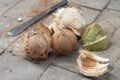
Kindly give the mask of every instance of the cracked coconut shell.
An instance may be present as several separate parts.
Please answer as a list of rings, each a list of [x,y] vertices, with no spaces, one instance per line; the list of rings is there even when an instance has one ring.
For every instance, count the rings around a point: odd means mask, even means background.
[[[48,59],[48,53],[51,47],[52,39],[51,41],[51,36],[49,30],[47,29],[48,28],[43,25],[39,25],[34,31],[35,32],[31,35],[24,35],[23,39],[24,41],[24,43],[25,47],[24,45],[25,50],[29,57],[31,57],[31,58],[36,60],[43,59]]]
[[[89,51],[85,50],[80,50],[79,52],[80,54],[77,59],[78,68],[80,73],[86,76],[91,77],[97,77],[101,75],[102,75],[108,71],[109,59],[105,58],[103,58]]]
[[[61,55],[67,55],[74,51],[75,48],[77,44],[77,38],[73,32],[69,30],[63,29],[63,30],[55,32],[53,36],[53,42],[52,46],[54,50],[56,53],[56,54]]]
[[[99,25],[95,23],[91,23],[91,24],[86,25],[83,29],[81,37],[81,41],[83,48],[91,51],[99,51],[107,49],[110,45],[111,44],[108,38],[105,34],[101,27],[100,25],[99,27]]]

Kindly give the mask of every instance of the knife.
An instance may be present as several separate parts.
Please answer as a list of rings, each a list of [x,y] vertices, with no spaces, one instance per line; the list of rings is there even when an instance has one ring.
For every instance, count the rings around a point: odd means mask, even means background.
[[[61,7],[67,4],[69,2],[66,0],[64,0],[54,6],[50,8],[49,8],[43,12],[32,18],[26,22],[25,22],[22,24],[12,29],[8,32],[7,33],[8,35],[12,37],[12,36],[16,36],[26,29],[26,28],[31,27],[29,26],[43,18],[44,17],[48,14],[52,13],[53,12],[60,7]]]

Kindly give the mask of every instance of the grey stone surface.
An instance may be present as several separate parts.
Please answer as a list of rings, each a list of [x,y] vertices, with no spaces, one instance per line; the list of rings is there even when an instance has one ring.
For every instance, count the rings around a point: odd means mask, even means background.
[[[4,14],[2,13],[4,13],[15,4],[18,3],[16,2],[20,0],[0,0],[0,16]]]
[[[120,17],[111,17],[113,18],[109,18],[105,21],[107,21],[113,25],[116,29],[120,27]]]
[[[110,9],[120,10],[120,0],[111,0],[111,1],[108,7]]]
[[[1,50],[0,48],[0,55],[3,51],[2,48]]]
[[[22,1],[17,5],[10,10],[9,9],[9,13],[8,11],[4,16],[6,16],[12,18],[16,20],[20,17],[24,20],[21,22],[23,22],[31,18],[29,15],[30,15],[30,11],[32,6],[38,2],[37,0],[32,1],[28,0],[24,0]]]
[[[19,57],[25,59],[23,58],[27,58],[27,56],[24,50],[24,45],[22,40],[21,39],[20,37],[19,39],[10,46],[5,52],[11,54],[11,55]]]
[[[108,50],[103,51],[103,52],[100,56],[107,58],[111,59],[110,60],[110,62],[108,63],[110,63],[109,67],[109,71],[104,75],[100,76],[97,80],[119,80],[120,78],[119,76],[120,72],[119,73],[120,65],[119,67],[120,63],[120,54],[119,56],[120,52],[120,45],[119,41],[120,37],[119,35],[120,33],[120,29],[118,29],[114,34],[111,39],[111,44],[110,48],[106,49]]]
[[[54,65],[65,69],[76,73],[79,73],[78,68],[77,62],[76,61],[79,54],[80,54],[79,51],[80,50],[82,49],[81,45],[77,45],[77,46],[76,50],[72,53],[66,56],[58,56],[54,59],[53,64]],[[100,52],[94,52],[94,53],[99,55],[102,53]]]
[[[99,22],[107,19],[116,18],[120,17],[120,12],[119,11],[115,11],[107,9],[103,11],[103,12],[99,17],[96,22]]]
[[[61,67],[74,72],[79,73],[78,71],[78,67],[76,62],[77,56],[80,54],[76,52],[73,53],[70,54],[70,55],[62,57],[60,56],[56,57],[56,58],[53,62],[54,65]]]
[[[44,73],[39,80],[90,80],[77,74],[75,74],[73,73],[60,68],[52,66],[50,66]]]
[[[93,22],[97,15],[98,15],[99,11],[94,10],[83,7],[80,7],[80,12],[81,10],[83,14],[83,18],[84,17],[87,24]]]
[[[115,80],[119,80],[120,78],[119,74],[120,74],[120,71],[119,71],[120,70],[120,58],[117,61],[114,67],[114,69],[111,71],[112,76],[109,77],[113,79],[110,80],[115,79]],[[113,74],[112,74],[113,73]],[[112,77],[113,76],[113,77]]]
[[[11,29],[17,25],[19,24],[14,20],[10,18],[0,17],[0,48],[4,50],[5,49],[10,46],[10,44],[14,42],[18,37],[7,37],[7,32]]]
[[[115,30],[115,28],[106,20],[102,21],[97,23],[101,26],[105,33],[108,37],[110,39],[112,37],[113,33]]]
[[[0,79],[3,80],[38,80],[39,77],[50,64],[50,61],[37,61],[39,62],[35,61],[37,62],[30,60],[32,61],[25,60],[18,57],[13,56],[8,53],[4,53],[4,54],[0,56]]]
[[[104,51],[101,55],[105,57],[110,59],[110,63],[112,67],[115,65],[117,60],[119,59],[120,55],[119,56],[120,50],[120,44],[119,39],[120,41],[120,35],[119,37],[120,33],[120,29],[118,29],[114,34],[111,39],[111,44],[110,48]]]
[[[98,0],[100,1],[96,0],[68,0],[68,1],[78,4],[89,7],[101,10],[105,7],[110,0]]]

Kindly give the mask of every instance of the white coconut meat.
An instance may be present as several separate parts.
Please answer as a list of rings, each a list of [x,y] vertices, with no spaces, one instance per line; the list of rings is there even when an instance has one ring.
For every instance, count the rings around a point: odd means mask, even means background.
[[[77,59],[77,62],[79,70],[80,73],[86,76],[93,77],[97,77],[101,75],[102,75],[108,71],[109,59],[104,58],[100,57],[97,55],[86,50],[82,50],[78,52],[80,52],[80,54]]]
[[[55,26],[59,29],[67,28],[68,29],[72,30],[76,35],[80,36],[80,33],[81,27],[85,25],[85,21],[83,17],[81,12],[76,8],[72,7],[73,8],[62,8],[58,9],[58,10],[55,14],[54,12],[55,18],[54,17],[53,22],[49,27],[51,30],[53,27],[53,31]]]

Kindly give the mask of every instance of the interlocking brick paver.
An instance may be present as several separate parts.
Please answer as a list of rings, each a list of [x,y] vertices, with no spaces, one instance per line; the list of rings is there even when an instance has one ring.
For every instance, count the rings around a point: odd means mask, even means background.
[[[89,7],[101,10],[105,7],[110,0],[98,0],[100,1],[96,0],[69,0],[70,2],[78,4]]]
[[[40,61],[36,63],[35,63],[31,61],[24,60],[18,57],[13,56],[8,53],[4,53],[4,54],[0,56],[0,79],[3,80],[37,80],[39,76],[43,73],[45,69],[49,66],[50,62],[48,61],[44,61],[40,62]]]
[[[12,55],[17,56],[23,58],[27,58],[26,54],[24,50],[24,45],[22,40],[20,39],[19,39],[14,43],[4,52],[9,53]]]
[[[99,22],[107,19],[116,18],[120,17],[120,12],[119,11],[115,11],[107,9],[105,10],[104,10],[102,14],[101,14],[97,20],[97,22]]]
[[[2,48],[1,50],[0,48],[0,55],[3,51]]]
[[[6,37],[7,33],[7,31],[8,31],[12,28],[19,24],[20,23],[18,23],[14,20],[10,18],[0,17],[0,48],[4,50],[5,49],[13,42],[18,38],[16,37]]]
[[[77,56],[80,54],[76,52],[72,53],[70,55],[62,57],[56,57],[56,58],[53,62],[54,65],[64,68],[71,71],[79,73],[78,72],[78,67],[76,62]]]
[[[114,69],[111,71],[112,76],[109,76],[111,78],[111,80],[115,79],[114,80],[119,80],[120,78],[119,74],[120,74],[120,71],[119,71],[120,70],[120,58],[117,61],[116,64],[115,64]],[[112,76],[113,76],[113,77]]]
[[[52,66],[50,66],[44,73],[40,79],[38,80],[90,80],[77,74],[75,74],[73,73],[60,68]]]
[[[101,55],[110,59],[110,63],[113,67],[116,63],[115,62],[117,61],[120,56],[119,54],[120,52],[120,43],[119,42],[120,38],[119,34],[120,36],[120,29],[118,29],[114,34],[111,39],[111,44],[110,48],[103,52]]]
[[[87,24],[93,22],[97,15],[98,15],[99,11],[90,9],[89,8],[81,7],[80,8],[80,12],[81,10],[83,14],[83,18],[84,17]]]
[[[107,21],[113,25],[116,29],[120,27],[120,17],[119,16],[117,17],[108,18],[106,21]]]
[[[120,0],[111,0],[111,1],[108,7],[110,9],[120,10]]]
[[[17,20],[20,16],[21,18],[22,16],[23,22],[31,18],[29,15],[30,15],[30,11],[32,6],[36,4],[38,1],[36,0],[32,1],[28,0],[24,0],[22,1],[17,5],[10,10],[9,9],[9,13],[8,11],[4,16],[6,16]]]
[[[76,50],[72,53],[67,56],[63,56],[63,57],[60,56],[56,57],[56,58],[53,62],[54,65],[58,66],[71,71],[77,73],[79,73],[78,68],[77,62],[76,61],[79,54],[78,51],[83,48],[79,45],[78,45]],[[99,54],[102,52],[95,52],[93,53]]]
[[[108,37],[110,39],[112,35],[115,30],[114,26],[113,26],[106,20],[102,21],[97,23],[101,26],[105,33]]]
[[[110,65],[108,70],[109,70],[107,73],[97,78],[99,79],[96,80],[119,80],[119,78],[120,78],[118,74],[119,74],[119,71],[118,70],[120,69],[119,64],[119,58],[120,60],[119,56],[120,58],[119,52],[120,54],[120,43],[118,42],[120,38],[119,33],[120,33],[120,29],[118,30],[117,30],[111,38],[111,44],[110,48],[106,49],[108,50],[103,51],[103,52],[100,56],[110,59]]]
[[[4,14],[2,13],[4,13],[10,8],[18,1],[20,0],[0,0],[0,16]]]

